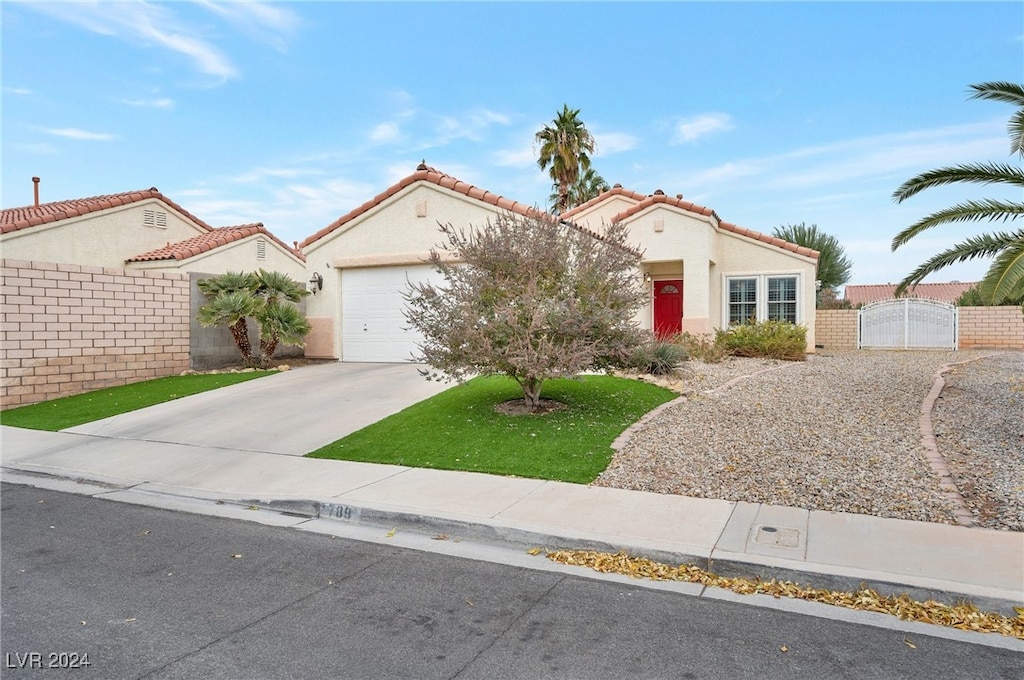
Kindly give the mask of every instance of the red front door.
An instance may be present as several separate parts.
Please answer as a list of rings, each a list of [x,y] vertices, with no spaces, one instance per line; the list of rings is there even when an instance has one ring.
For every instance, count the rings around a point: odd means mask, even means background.
[[[681,324],[683,308],[683,280],[660,280],[654,282],[653,318],[655,335],[659,338],[666,338],[681,332]]]

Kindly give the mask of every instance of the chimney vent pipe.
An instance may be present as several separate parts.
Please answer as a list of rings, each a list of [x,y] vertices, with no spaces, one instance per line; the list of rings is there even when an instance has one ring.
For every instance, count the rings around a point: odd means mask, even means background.
[[[40,177],[31,177],[34,185],[34,204],[37,208],[40,204],[39,199],[39,189]]]

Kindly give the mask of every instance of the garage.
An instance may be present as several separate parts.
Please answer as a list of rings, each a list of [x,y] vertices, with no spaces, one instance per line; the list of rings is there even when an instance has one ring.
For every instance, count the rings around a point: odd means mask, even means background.
[[[410,265],[385,267],[342,269],[342,284],[342,360],[348,362],[408,362],[417,350],[421,335],[410,329],[404,315],[405,303],[403,295],[407,288],[407,282],[440,282],[444,279],[428,265]]]

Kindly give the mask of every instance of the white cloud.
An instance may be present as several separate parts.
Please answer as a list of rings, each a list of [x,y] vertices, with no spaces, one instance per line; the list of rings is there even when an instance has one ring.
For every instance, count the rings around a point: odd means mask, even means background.
[[[517,148],[511,148],[499,150],[492,154],[494,164],[501,167],[528,167],[536,164],[537,160],[537,155],[535,149],[531,146],[524,146]]]
[[[113,2],[62,2],[58,3],[27,3],[23,5],[62,21],[79,26],[95,33],[145,45],[156,45],[189,58],[201,73],[213,76],[222,81],[238,76],[238,71],[228,58],[213,44],[197,36],[198,28],[182,25],[170,5],[142,2],[129,3]]]
[[[3,88],[4,92],[20,96],[29,96],[33,94],[33,92],[26,88]]]
[[[730,115],[723,113],[708,113],[680,120],[675,127],[675,132],[672,140],[672,144],[681,144],[691,142],[711,134],[730,130],[734,128]]]
[[[289,9],[260,2],[211,2],[207,0],[197,0],[197,4],[226,20],[242,32],[282,53],[287,49],[289,40],[296,34],[302,23],[298,15]]]
[[[112,141],[117,139],[116,135],[105,133],[92,132],[75,128],[44,128],[43,131],[51,135],[77,140],[90,141]]]
[[[611,132],[607,133],[594,133],[596,150],[595,157],[599,157],[631,150],[636,147],[637,139],[633,136],[626,133],[620,133]]]
[[[375,143],[383,143],[392,142],[398,139],[400,135],[400,130],[398,124],[394,122],[384,122],[375,126],[370,133],[370,140]]]
[[[159,98],[155,99],[125,99],[121,102],[130,106],[142,108],[147,108],[168,109],[173,107],[174,101],[169,98]]]
[[[438,146],[443,146],[457,139],[468,139],[472,141],[482,141],[494,125],[507,126],[513,121],[510,116],[484,108],[479,108],[465,114],[456,116],[449,115],[439,116],[435,125],[436,138],[424,143],[423,148],[430,148]]]
[[[256,167],[240,175],[232,177],[231,181],[244,184],[248,184],[262,182],[266,180],[289,179],[296,178],[305,175],[310,175],[321,174],[317,170],[310,168],[286,167]]]

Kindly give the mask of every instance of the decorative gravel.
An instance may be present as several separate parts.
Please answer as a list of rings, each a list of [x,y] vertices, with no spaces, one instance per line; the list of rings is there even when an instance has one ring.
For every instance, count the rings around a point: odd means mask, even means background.
[[[938,446],[967,505],[981,526],[1024,532],[1024,353],[1008,352],[952,368],[945,376],[946,384],[933,410],[933,426]]]
[[[806,362],[733,359],[717,364],[689,363],[682,379],[683,397],[633,429],[626,443],[594,485],[934,522],[955,523],[952,504],[944,495],[924,456],[920,428],[921,407],[939,369],[946,364],[986,356],[992,352],[863,352],[815,356]],[[1010,352],[1001,359],[986,359],[957,368],[953,380],[957,388],[941,399],[944,434],[938,438],[941,452],[952,430],[972,435],[959,437],[959,465],[949,464],[958,485],[972,479],[972,507],[986,507],[986,513],[978,512],[980,526],[1020,530],[1024,507],[1021,399],[1023,354]],[[961,471],[976,467],[971,478]]]

